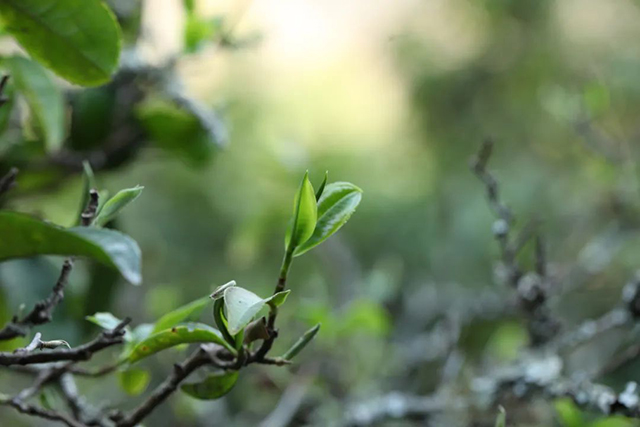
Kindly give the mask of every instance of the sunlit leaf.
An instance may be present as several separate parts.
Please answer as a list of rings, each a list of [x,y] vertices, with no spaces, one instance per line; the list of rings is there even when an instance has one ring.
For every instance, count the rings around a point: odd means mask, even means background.
[[[136,396],[144,392],[148,386],[151,376],[149,372],[145,370],[137,368],[129,368],[119,371],[118,372],[118,381],[122,389],[128,394],[132,396]]]
[[[294,200],[293,218],[289,229],[287,233],[285,244],[289,250],[296,248],[308,240],[312,235],[316,226],[317,214],[317,203],[313,187],[309,180],[307,171],[304,176]]]
[[[136,362],[168,348],[187,343],[205,343],[209,342],[218,344],[225,347],[234,353],[235,351],[222,337],[219,331],[205,324],[193,323],[194,324],[181,325],[155,333],[138,343],[127,357],[128,361],[132,363]]]
[[[47,151],[54,151],[61,148],[64,136],[64,101],[62,93],[39,64],[26,58],[18,56],[3,58],[1,63],[8,69],[17,90],[26,100],[28,105],[37,124],[37,130],[41,133]],[[4,3],[0,1],[0,11]]]
[[[210,302],[210,298],[207,296],[191,302],[176,309],[164,315],[156,322],[152,334],[172,327],[179,323],[190,320],[195,320],[194,318],[200,315],[202,311]]]
[[[107,201],[99,212],[94,222],[97,225],[101,226],[107,223],[114,218],[122,209],[139,197],[145,187],[137,186],[132,188],[119,191],[119,192]]]
[[[114,15],[101,0],[1,0],[0,5],[0,19],[6,31],[14,37],[30,55],[50,68],[58,74],[73,83],[90,86],[107,82],[117,66],[121,45],[120,28]]]
[[[312,236],[304,243],[297,247],[294,253],[295,256],[299,256],[323,242],[341,228],[348,220],[355,211],[361,200],[362,196],[362,190],[353,184],[345,182],[337,182],[326,185],[322,195],[318,202],[318,207],[317,214],[318,218]]]
[[[213,374],[209,375],[206,379],[200,382],[181,385],[181,390],[192,397],[203,400],[211,400],[219,398],[228,393],[234,386],[237,381],[239,375],[239,371],[229,371],[229,372]]]
[[[0,261],[15,258],[30,257],[40,255],[64,255],[87,256],[119,270],[123,277],[133,284],[139,284],[141,280],[141,256],[139,247],[133,239],[117,231],[87,227],[80,227],[65,229],[37,219],[28,215],[14,212],[0,212],[0,235],[11,245],[0,245]]]

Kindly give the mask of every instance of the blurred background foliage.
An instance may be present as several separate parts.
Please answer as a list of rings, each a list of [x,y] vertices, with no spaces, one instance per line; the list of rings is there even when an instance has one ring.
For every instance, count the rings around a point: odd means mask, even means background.
[[[297,335],[318,321],[324,325],[315,343],[300,355],[300,366],[290,370],[252,367],[225,400],[203,403],[178,394],[152,416],[148,425],[207,425],[214,414],[223,426],[256,425],[270,413],[287,387],[306,379],[304,409],[293,425],[338,425],[348,403],[393,390],[426,394],[438,386],[446,357],[430,332],[487,300],[498,306],[508,300],[510,291],[495,284],[492,270],[499,253],[491,233],[492,218],[482,187],[468,170],[468,161],[485,137],[497,141],[491,164],[520,226],[537,219],[547,243],[553,276],[565,293],[550,304],[566,325],[603,313],[619,302],[621,287],[639,266],[638,113],[640,106],[640,3],[632,0],[498,0],[306,1],[110,0],[123,27],[126,44],[155,69],[147,74],[124,70],[107,86],[82,90],[58,81],[66,97],[66,153],[46,152],[34,120],[23,108],[0,120],[7,127],[0,142],[0,167],[19,166],[20,186],[7,202],[11,209],[34,213],[62,225],[73,224],[82,190],[81,170],[75,160],[113,148],[113,139],[136,141],[93,164],[100,185],[112,191],[141,184],[145,193],[112,224],[138,240],[143,252],[144,283],[139,289],[124,285],[116,273],[87,261],[79,265],[53,322],[42,330],[76,344],[96,330],[83,316],[102,310],[134,317],[135,324],[151,320],[231,279],[263,296],[270,292],[275,282],[283,246],[282,238],[298,179],[307,168],[316,186],[328,169],[332,180],[352,181],[364,189],[364,199],[353,220],[325,245],[295,263],[290,278],[291,298],[281,313],[281,329],[288,333],[275,343],[283,351]],[[490,362],[513,359],[529,339],[519,319],[510,316],[469,322],[458,341],[464,355],[461,377]],[[7,321],[21,304],[29,304],[48,293],[62,260],[45,258],[7,262],[0,266],[0,320]],[[567,401],[541,402],[522,412],[507,407],[508,425],[631,426],[632,421],[582,414]],[[585,369],[616,352],[625,336],[613,333],[574,355],[574,369]],[[187,94],[217,112],[215,130],[171,94],[178,80]],[[118,385],[114,377],[106,383],[80,383],[87,395],[116,400]],[[147,362],[159,382],[176,353],[169,352]],[[633,366],[605,381],[618,388],[639,373]],[[33,423],[0,407],[0,416],[13,426]],[[492,425],[490,420],[460,413],[465,425]],[[16,52],[14,44],[3,42],[3,53]],[[526,249],[520,261],[530,263],[532,250]],[[414,425],[413,421],[398,421],[387,425]]]

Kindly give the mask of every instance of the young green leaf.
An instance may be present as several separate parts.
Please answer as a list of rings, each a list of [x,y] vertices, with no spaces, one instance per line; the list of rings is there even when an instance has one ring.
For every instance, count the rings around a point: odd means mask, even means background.
[[[308,240],[312,235],[316,226],[317,216],[317,203],[313,187],[308,178],[308,172],[306,172],[294,200],[293,218],[290,229],[288,231],[285,243],[288,250],[293,250]]]
[[[318,201],[321,197],[323,193],[328,180],[328,171],[326,171],[325,174],[323,181],[322,181],[320,186],[316,192],[316,201]]]
[[[111,220],[125,207],[139,197],[145,187],[137,186],[132,188],[119,191],[119,192],[107,201],[99,212],[94,222],[97,226],[103,226]]]
[[[5,30],[13,36],[31,56],[44,64],[62,77],[73,83],[88,86],[98,85],[107,82],[117,66],[121,47],[121,32],[115,16],[101,0],[1,0],[0,5],[0,20]]]
[[[2,65],[7,67],[20,94],[25,98],[37,124],[37,129],[41,134],[47,151],[55,151],[61,148],[64,136],[64,101],[62,93],[39,64],[26,58],[18,56],[2,59]],[[5,3],[0,1],[0,11]]]
[[[254,293],[238,286],[228,287],[224,292],[224,301],[226,310],[229,333],[234,336],[250,323],[252,319],[262,308],[265,304],[265,300],[261,298]]]
[[[150,373],[146,370],[135,368],[130,368],[118,371],[118,381],[121,387],[128,395],[137,396],[145,391],[150,381]]]
[[[203,343],[210,342],[218,344],[226,348],[234,354],[236,350],[226,342],[222,337],[219,331],[207,325],[198,323],[177,326],[154,334],[150,336],[138,343],[127,357],[129,362],[133,363],[150,356],[158,352],[181,344],[198,342]]]
[[[264,298],[264,302],[268,304],[272,307],[276,307],[276,308],[282,305],[286,300],[291,291],[292,290],[287,290],[285,291],[279,292],[265,299]]]
[[[228,371],[228,372],[212,374],[202,381],[197,383],[188,383],[181,386],[181,390],[187,394],[197,399],[208,400],[218,399],[228,393],[234,386],[237,381],[239,375],[239,371]]]
[[[312,339],[313,339],[320,329],[321,325],[319,323],[303,334],[294,345],[281,357],[285,360],[290,360],[294,357],[307,346]]]
[[[195,320],[194,318],[200,315],[206,305],[210,302],[210,298],[207,296],[191,302],[176,309],[164,315],[156,322],[152,333],[156,333],[165,329],[170,328],[179,323],[190,320]]]
[[[295,249],[294,256],[299,256],[323,242],[341,228],[355,211],[361,200],[362,196],[362,190],[353,184],[345,182],[337,182],[326,185],[322,196],[318,202],[318,219],[311,237]]]
[[[0,212],[0,234],[5,241],[10,241],[12,245],[0,245],[0,261],[15,258],[30,257],[40,255],[70,255],[90,257],[106,265],[117,269],[131,284],[141,284],[141,256],[139,247],[133,239],[117,231],[87,227],[80,227],[65,229],[39,220],[28,215],[14,212]]]
[[[86,316],[85,319],[92,323],[96,324],[102,328],[107,330],[111,330],[120,324],[122,320],[115,317],[112,313],[108,312],[98,312],[91,316]]]

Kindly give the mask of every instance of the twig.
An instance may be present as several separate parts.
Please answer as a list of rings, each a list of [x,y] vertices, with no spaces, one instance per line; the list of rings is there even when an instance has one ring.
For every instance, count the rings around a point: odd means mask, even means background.
[[[89,343],[70,349],[65,349],[36,353],[32,352],[26,353],[20,352],[14,353],[0,352],[0,365],[6,366],[15,365],[23,365],[63,361],[79,361],[88,360],[97,352],[105,348],[122,343],[125,332],[124,328],[132,319],[126,318],[112,330],[104,331],[97,337]]]
[[[118,362],[106,365],[102,367],[95,369],[82,368],[75,366],[71,366],[68,370],[69,373],[79,376],[86,377],[100,377],[108,374],[114,371],[124,363],[123,361],[118,361]]]
[[[106,424],[100,415],[100,411],[88,404],[85,400],[79,393],[73,376],[68,372],[61,375],[57,380],[60,391],[73,415],[74,418],[90,426],[100,426]]]
[[[64,414],[56,411],[46,409],[33,405],[28,404],[18,399],[7,398],[0,400],[0,404],[10,406],[22,413],[53,421],[58,421],[63,423],[70,427],[86,427],[84,423],[79,422]]]
[[[154,390],[152,394],[141,404],[136,408],[126,415],[117,414],[112,417],[118,427],[133,427],[139,423],[174,392],[182,381],[188,377],[195,370],[202,366],[213,363],[207,352],[200,348],[180,364],[175,364],[172,372],[168,378]]]

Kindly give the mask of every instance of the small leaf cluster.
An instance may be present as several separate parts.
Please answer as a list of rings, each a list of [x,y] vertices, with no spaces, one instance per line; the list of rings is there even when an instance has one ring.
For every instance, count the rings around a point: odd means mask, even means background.
[[[239,377],[239,370],[250,351],[254,342],[270,340],[271,336],[265,316],[259,315],[265,308],[270,318],[275,319],[278,308],[286,302],[291,290],[278,290],[265,299],[231,281],[216,288],[210,296],[200,298],[166,314],[152,324],[142,324],[126,331],[125,338],[126,344],[120,356],[120,384],[128,394],[137,394],[143,392],[151,378],[148,371],[132,366],[141,360],[165,350],[193,343],[208,343],[217,345],[226,350],[231,357],[240,362],[233,369],[215,371],[200,381],[182,385],[181,390],[194,398],[206,400],[217,399],[230,391]],[[341,182],[327,185],[327,174],[317,193],[315,193],[306,173],[295,196],[293,217],[287,234],[284,267],[285,280],[292,256],[306,252],[321,243],[337,231],[351,216],[361,199],[361,190],[352,184]],[[320,328],[319,323],[305,333],[277,360],[284,364],[289,362],[303,350],[317,334]],[[106,329],[113,327],[121,321],[110,313],[97,313],[86,319]],[[195,322],[209,302],[213,300],[213,318],[217,329],[203,323]],[[121,200],[128,200],[135,197],[122,195]],[[101,212],[108,208],[106,203]],[[132,191],[123,192],[129,196]]]
[[[290,252],[295,256],[299,256],[319,245],[340,229],[349,219],[356,209],[362,199],[362,190],[353,184],[346,182],[338,182],[327,184],[328,172],[325,176],[316,193],[306,172],[294,200],[293,218],[285,240],[286,252]]]

